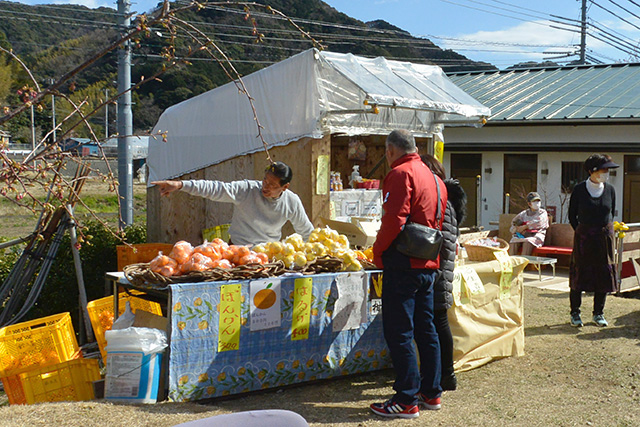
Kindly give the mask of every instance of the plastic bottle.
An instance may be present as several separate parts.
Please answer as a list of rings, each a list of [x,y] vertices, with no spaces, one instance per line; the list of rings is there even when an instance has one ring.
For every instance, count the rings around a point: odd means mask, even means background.
[[[351,175],[349,183],[350,187],[354,189],[357,188],[357,183],[362,181],[362,179],[359,173],[359,164],[358,166],[357,164],[353,166]]]
[[[336,179],[337,183],[336,187],[336,191],[343,191],[343,185],[340,172],[336,172]]]

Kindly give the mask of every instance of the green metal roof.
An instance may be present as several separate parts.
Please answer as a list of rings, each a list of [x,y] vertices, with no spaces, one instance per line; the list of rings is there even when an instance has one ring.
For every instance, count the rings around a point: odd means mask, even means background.
[[[473,72],[448,74],[449,78],[458,86],[482,104],[490,108],[492,113],[489,122],[512,121],[566,121],[587,120],[591,121],[640,119],[640,63],[629,64],[566,66],[511,70],[494,72]]]

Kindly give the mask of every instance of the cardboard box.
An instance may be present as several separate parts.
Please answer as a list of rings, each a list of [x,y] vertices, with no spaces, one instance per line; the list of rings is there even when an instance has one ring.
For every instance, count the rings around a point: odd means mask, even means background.
[[[137,310],[135,313],[135,317],[133,325],[135,327],[155,328],[160,330],[167,331],[168,322],[167,318],[159,315],[141,310]]]
[[[351,246],[366,247],[373,245],[380,225],[380,221],[357,221],[357,223],[346,222],[328,219],[324,218],[320,218],[324,226],[327,226],[341,234],[345,235],[349,240]]]

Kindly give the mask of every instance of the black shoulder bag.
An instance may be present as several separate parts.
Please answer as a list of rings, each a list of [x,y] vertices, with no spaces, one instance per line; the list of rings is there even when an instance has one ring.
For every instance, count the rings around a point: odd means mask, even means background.
[[[424,225],[407,220],[401,231],[395,240],[396,248],[399,252],[410,257],[428,260],[436,260],[440,252],[443,240],[443,236],[441,230],[432,228]],[[434,173],[434,179],[436,183],[437,193],[437,209],[436,224],[440,224],[441,216],[440,193],[438,181]]]

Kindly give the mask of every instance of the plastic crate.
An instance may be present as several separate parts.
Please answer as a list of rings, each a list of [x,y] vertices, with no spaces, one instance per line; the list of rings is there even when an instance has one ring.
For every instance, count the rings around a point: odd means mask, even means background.
[[[230,239],[228,231],[230,224],[224,224],[205,229],[202,231],[203,239],[209,241],[211,241],[216,238],[219,238],[228,243]]]
[[[7,396],[10,405],[21,404],[26,404],[26,398],[23,389],[19,374],[11,374],[1,378],[0,379],[3,385],[4,390]]]
[[[110,330],[114,320],[113,296],[107,297],[92,301],[87,304],[87,308],[93,329],[103,360],[106,361],[107,354],[105,348],[106,344],[105,335],[105,330]],[[140,310],[162,316],[162,309],[160,304],[135,297],[123,292],[119,294],[119,316],[123,313],[126,307],[126,302],[129,301],[133,313]]]
[[[131,264],[148,262],[154,259],[161,250],[167,256],[173,247],[173,244],[157,243],[146,243],[144,244],[135,244],[130,246],[126,245],[116,245],[117,259],[117,265],[118,271],[122,271],[124,267]]]
[[[94,398],[93,382],[101,379],[99,364],[97,359],[76,359],[47,367],[37,368],[21,374],[20,378],[27,403],[70,401],[90,400]]]
[[[11,405],[20,404],[26,404],[27,402],[20,374],[26,373],[34,369],[41,369],[41,366],[31,366],[6,372],[5,377],[0,377],[6,394]],[[81,351],[77,351],[71,359],[81,358]],[[54,364],[50,366],[58,365],[54,363]]]
[[[73,359],[79,348],[69,313],[62,313],[13,325],[0,329],[0,377],[7,377],[9,373],[22,368],[38,366],[45,366]]]

